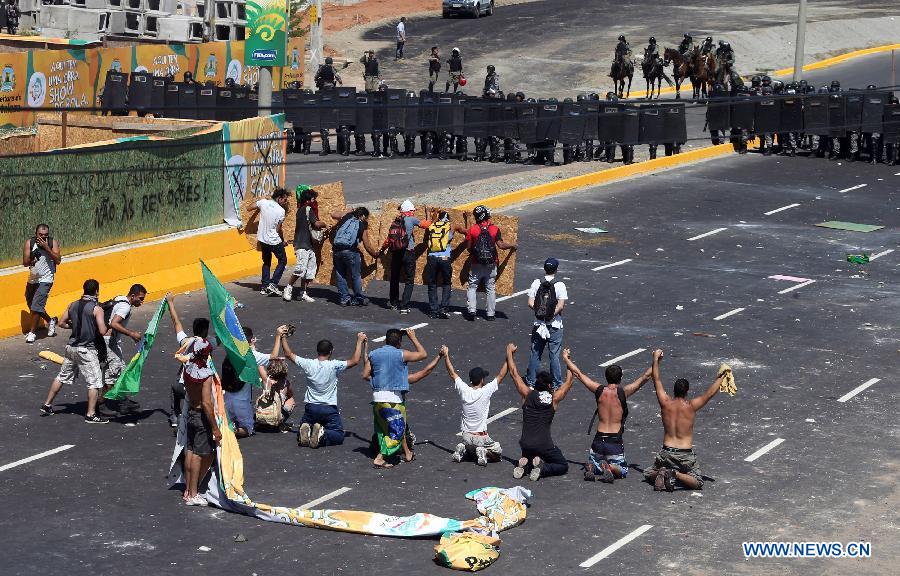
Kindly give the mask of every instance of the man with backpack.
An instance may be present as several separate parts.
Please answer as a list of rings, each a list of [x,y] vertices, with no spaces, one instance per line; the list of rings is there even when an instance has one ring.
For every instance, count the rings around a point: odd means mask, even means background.
[[[605,374],[607,384],[601,384],[589,378],[572,361],[570,351],[565,349],[562,356],[569,370],[596,398],[596,408],[595,415],[598,419],[598,425],[590,448],[588,461],[585,465],[584,480],[589,481],[599,480],[606,483],[613,483],[614,479],[624,479],[628,473],[628,466],[625,458],[623,441],[624,425],[628,415],[627,399],[636,392],[651,378],[652,368],[646,369],[638,379],[624,387],[620,386],[623,373],[621,367],[615,364],[606,367]]]
[[[129,337],[136,343],[140,342],[143,337],[142,332],[129,330],[127,327],[132,309],[142,306],[147,293],[146,288],[140,284],[135,284],[130,287],[128,295],[121,295],[100,305],[103,310],[105,323],[109,328],[109,334],[105,336],[106,352],[106,360],[104,368],[104,391],[111,388],[126,367],[126,363],[120,342],[121,334]],[[135,401],[129,398],[125,398],[118,403],[118,413],[136,411],[139,407]]]
[[[317,193],[314,189],[304,185],[298,185],[296,189],[298,205],[293,243],[296,257],[296,264],[288,283],[283,290],[283,299],[290,302],[293,297],[293,287],[296,281],[300,278],[301,300],[311,303],[315,300],[307,294],[307,287],[315,278],[318,266],[316,256],[315,249],[320,246],[324,238],[325,223],[319,219]]]
[[[451,258],[452,254],[451,244],[454,232],[450,223],[448,212],[440,211],[437,219],[428,226],[426,235],[427,259],[424,274],[424,279],[428,286],[429,310],[431,319],[450,319],[449,306],[451,294],[452,268]],[[439,274],[441,278],[442,294],[440,304],[437,297],[438,278]]]
[[[335,212],[330,215],[338,221],[333,244],[333,264],[337,283],[340,305],[345,306],[366,306],[369,302],[363,291],[361,272],[362,256],[359,249],[360,243],[371,257],[377,258],[379,253],[370,242],[368,231],[369,210],[364,207],[359,207],[345,212]],[[351,299],[348,288],[348,278],[352,284],[353,295]]]
[[[415,216],[415,205],[409,200],[405,200],[399,207],[400,214],[392,222],[382,247],[382,251],[391,251],[391,261],[388,308],[393,309],[398,309],[401,314],[409,314],[409,303],[413,291],[416,269],[416,261],[414,232],[416,227],[428,229],[432,222],[426,220],[421,220]],[[406,274],[404,289],[401,299],[399,288],[401,274]]]
[[[554,391],[562,384],[562,372],[560,364],[560,355],[562,348],[563,331],[562,312],[567,299],[567,290],[565,284],[555,278],[558,268],[558,260],[551,257],[544,262],[545,278],[534,280],[528,292],[528,304],[535,314],[531,337],[531,354],[526,376],[526,382],[533,387],[545,347],[549,346],[549,359]]]
[[[495,320],[495,306],[496,302],[495,283],[499,261],[498,249],[507,250],[515,250],[517,245],[504,242],[499,228],[491,222],[491,214],[487,207],[479,205],[472,211],[476,222],[468,230],[462,227],[457,227],[456,231],[465,235],[470,253],[469,263],[470,265],[467,289],[467,310],[463,317],[470,322],[475,320],[477,309],[476,293],[480,284],[484,282],[486,293],[486,320],[491,321]]]

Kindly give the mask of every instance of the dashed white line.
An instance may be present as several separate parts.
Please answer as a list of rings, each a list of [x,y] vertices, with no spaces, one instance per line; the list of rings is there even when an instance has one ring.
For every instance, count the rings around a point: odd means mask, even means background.
[[[708,232],[692,237],[687,239],[687,241],[694,241],[706,237],[716,234],[725,230],[727,230],[727,226],[722,228],[718,228]]]
[[[593,268],[592,267],[592,271],[597,271],[617,266],[633,261],[634,260],[629,258],[625,259],[619,261],[608,264],[603,265]]]
[[[599,365],[602,367],[606,367],[619,361],[630,357],[645,351],[645,348],[640,348],[617,357],[611,359]]]
[[[843,396],[838,399],[837,402],[844,403],[866,389],[880,381],[880,378],[872,378],[861,385],[855,388]]]
[[[839,190],[839,193],[843,194],[848,192],[851,191],[859,189],[867,186],[867,184],[859,184],[845,189]]]
[[[745,459],[746,462],[752,462],[756,460],[776,447],[786,441],[782,438],[777,438],[759,449],[746,458]]]
[[[527,293],[528,292],[527,288],[526,290],[519,291],[510,295],[497,298],[496,297],[496,302],[500,302],[520,296]]]
[[[409,330],[415,330],[428,326],[428,323],[421,323],[415,325],[405,329]],[[386,339],[386,335],[382,336],[372,339],[373,342],[381,342],[385,340]]]
[[[307,510],[324,502],[334,498],[347,492],[352,489],[348,487],[343,487],[323,496],[300,506],[300,510]]]
[[[720,315],[714,318],[714,320],[721,320],[744,311],[747,308],[741,307],[740,307]]]
[[[74,445],[63,445],[58,447],[23,459],[1,466],[0,467],[0,472],[49,456],[69,449],[74,447]]]
[[[888,249],[879,253],[875,254],[869,256],[869,260],[871,261],[891,253],[895,251],[894,249]]]
[[[816,282],[815,280],[807,280],[807,281],[782,290],[777,293],[779,294],[784,294],[804,287]]]
[[[800,206],[800,204],[798,203],[793,203],[764,213],[764,215],[772,215],[776,213],[780,212],[796,207]]]
[[[630,533],[624,537],[618,540],[587,560],[578,565],[583,568],[589,568],[610,555],[617,550],[640,536],[652,528],[654,526],[645,524]]]

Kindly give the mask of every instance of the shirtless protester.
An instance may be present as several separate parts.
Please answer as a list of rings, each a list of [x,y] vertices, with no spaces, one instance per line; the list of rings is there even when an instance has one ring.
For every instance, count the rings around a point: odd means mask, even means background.
[[[658,400],[660,405],[664,431],[663,447],[656,456],[653,466],[644,472],[645,479],[653,483],[655,491],[665,490],[671,492],[678,485],[694,490],[701,490],[704,483],[693,447],[692,437],[696,413],[701,409],[719,392],[725,373],[720,374],[712,385],[701,395],[692,399],[688,399],[689,382],[681,377],[674,382],[673,397],[669,397],[663,388],[658,364],[663,357],[663,351],[658,349],[653,352],[652,375]]]
[[[608,366],[605,371],[606,384],[601,384],[592,380],[581,371],[572,360],[569,349],[564,349],[562,356],[569,371],[594,395],[597,407],[598,426],[589,451],[589,459],[585,466],[584,477],[586,481],[598,480],[612,484],[614,480],[627,477],[628,467],[624,452],[623,434],[625,421],[628,415],[627,399],[641,388],[651,378],[651,368],[646,369],[638,379],[624,387],[620,385],[623,373],[621,367],[615,364]]]

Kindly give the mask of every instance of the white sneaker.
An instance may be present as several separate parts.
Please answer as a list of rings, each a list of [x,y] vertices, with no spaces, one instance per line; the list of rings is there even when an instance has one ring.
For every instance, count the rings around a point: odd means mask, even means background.
[[[301,300],[302,300],[309,303],[315,302],[315,299],[311,297],[305,292],[303,292],[301,296]]]
[[[58,318],[54,317],[50,319],[47,328],[47,336],[50,337],[56,336],[56,329]]]
[[[463,461],[466,451],[466,446],[462,443],[458,443],[452,456],[452,460],[458,463]]]
[[[25,338],[25,342],[30,344],[35,342],[36,338],[36,335],[32,332],[30,332],[26,334]]]
[[[309,447],[315,449],[319,447],[322,440],[325,434],[325,429],[319,423],[315,423],[312,428],[309,443]]]
[[[482,466],[487,466],[487,452],[486,448],[482,447],[476,447],[476,461],[477,465]]]
[[[282,296],[282,292],[276,284],[272,283],[266,287],[266,295]]]
[[[187,506],[194,506],[207,507],[209,504],[205,497],[199,494],[195,496],[184,501]]]
[[[284,301],[286,301],[290,302],[292,299],[293,294],[292,293],[293,287],[289,284],[283,289],[283,293],[282,296]]]

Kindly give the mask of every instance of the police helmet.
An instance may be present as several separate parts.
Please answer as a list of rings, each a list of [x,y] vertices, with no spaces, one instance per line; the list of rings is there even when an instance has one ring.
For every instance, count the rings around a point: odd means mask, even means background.
[[[617,100],[617,97],[615,92],[610,91],[606,93],[606,100],[609,101],[613,101]]]
[[[527,102],[531,103],[535,103],[537,102],[536,99],[532,98],[528,98],[527,101]]]
[[[569,103],[573,102],[572,98],[570,97],[568,97],[564,99],[564,102],[568,102]]]
[[[773,88],[770,86],[763,86],[761,92],[764,95],[772,95],[773,93]]]
[[[875,90],[876,88],[877,87],[873,84],[869,84],[871,85],[867,85],[866,88],[868,90]]]
[[[325,64],[328,65],[332,65],[333,63],[333,58],[329,56],[325,58]]]
[[[772,84],[772,89],[775,94],[782,92],[784,88],[784,83],[781,81],[775,80]]]
[[[416,92],[411,90],[407,92],[407,97],[410,98],[416,98],[417,96]]]
[[[517,94],[515,93],[507,93],[506,96],[506,100],[509,101],[515,101],[517,98]]]
[[[686,33],[683,35],[685,39],[692,39],[692,36],[690,34]]]
[[[713,38],[711,37],[706,37],[705,40],[705,42],[711,43],[713,42]]]
[[[454,47],[451,52],[452,55],[460,56],[460,52],[459,48]]]
[[[186,71],[184,74],[184,80],[185,82],[189,82],[193,81],[193,75],[190,71]]]
[[[384,80],[380,80],[379,82],[378,89],[380,91],[385,91],[389,88],[387,84]]]
[[[520,100],[520,101],[524,101],[525,99],[525,93],[520,91],[515,93],[516,98]]]
[[[760,85],[761,81],[761,77],[758,75],[753,75],[751,79],[751,85],[755,87]]]
[[[840,88],[840,82],[837,80],[833,80],[831,83],[831,88]]]
[[[478,205],[473,209],[473,214],[477,223],[479,223],[490,219],[490,211],[486,206],[482,205]]]
[[[587,94],[581,93],[577,95],[576,100],[576,101],[581,102],[587,100],[588,98]]]
[[[598,93],[590,93],[589,95],[589,99],[592,100],[599,100],[599,98],[600,98]]]
[[[822,94],[823,93],[828,93],[829,91],[829,89],[827,85],[823,85],[818,89],[818,93]]]
[[[725,44],[724,40],[720,40],[718,43],[720,47],[723,47]]]
[[[766,86],[771,85],[772,80],[770,76],[766,75],[763,75],[761,79],[763,85]]]
[[[649,43],[651,44],[655,44],[656,42],[656,41],[655,37],[651,36],[649,39]]]
[[[624,35],[620,35],[618,38],[618,41],[623,42],[627,41]]]
[[[723,42],[723,47],[726,48],[730,49],[731,48],[730,43],[726,41],[727,42]]]
[[[487,72],[490,74],[495,72],[495,66],[493,65],[488,65],[487,68]]]
[[[716,92],[723,92],[724,90],[724,86],[720,83],[715,83],[713,86],[713,91]]]

